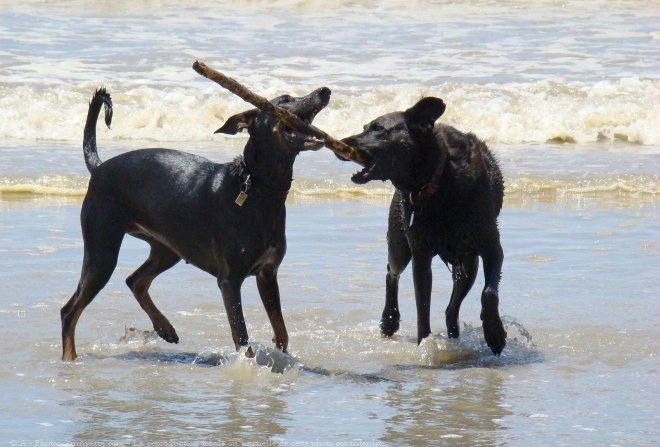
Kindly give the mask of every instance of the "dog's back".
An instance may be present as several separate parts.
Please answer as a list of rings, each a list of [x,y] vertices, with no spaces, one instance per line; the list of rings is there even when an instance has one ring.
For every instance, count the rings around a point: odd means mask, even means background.
[[[133,236],[154,238],[162,242],[184,259],[202,269],[213,273],[213,266],[204,260],[209,258],[214,235],[209,218],[204,216],[214,215],[216,219],[228,218],[233,210],[232,206],[222,210],[215,209],[215,205],[230,203],[231,188],[217,188],[223,183],[232,163],[218,164],[197,155],[168,149],[141,149],[121,154],[107,160],[94,169],[90,178],[88,197],[84,201],[106,204],[104,214],[112,210],[127,222],[126,231]],[[214,183],[221,196],[209,201]],[[199,228],[204,224],[209,228]]]
[[[497,160],[485,143],[472,133],[464,133],[450,126],[443,124],[435,124],[434,133],[440,149],[448,154],[448,161],[446,175],[448,197],[453,197],[462,202],[466,200],[474,201],[480,197],[488,200],[479,200],[479,205],[488,207],[480,211],[497,217],[503,205],[504,189],[503,177]]]

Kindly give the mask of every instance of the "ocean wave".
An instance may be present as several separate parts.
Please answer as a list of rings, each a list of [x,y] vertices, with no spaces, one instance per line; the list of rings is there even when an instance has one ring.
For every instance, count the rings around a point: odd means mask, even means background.
[[[491,143],[513,144],[541,142],[569,142],[586,143],[604,140],[619,140],[642,145],[660,145],[660,80],[625,78],[617,81],[587,82],[542,81],[516,84],[489,84],[447,83],[434,86],[410,85],[334,88],[330,106],[320,113],[314,124],[338,138],[359,131],[363,124],[384,113],[406,109],[421,97],[431,95],[442,97],[449,106],[441,121],[464,131],[471,131]],[[214,131],[230,116],[251,107],[240,99],[215,86],[204,88],[111,84],[109,88],[114,100],[115,114],[111,133],[99,129],[99,139],[165,141],[212,141]],[[77,87],[0,84],[0,137],[31,140],[80,141],[89,99],[96,86],[91,84]],[[258,92],[270,98],[286,92],[296,95],[306,94],[310,87],[300,85],[288,87],[281,82],[273,82],[270,87]]]
[[[27,177],[0,177],[0,194],[27,194],[45,196],[84,196],[87,190],[88,178],[84,177],[53,175],[48,175],[35,178]]]
[[[505,188],[507,194],[529,194],[558,193],[575,195],[588,194],[610,193],[614,192],[628,194],[660,195],[660,177],[653,175],[635,175],[629,174],[606,178],[576,179],[550,179],[534,177],[524,177],[507,180]]]
[[[531,198],[542,197],[544,201],[561,201],[567,198],[592,197],[615,198],[619,197],[628,198],[643,196],[652,202],[660,202],[660,176],[630,174],[604,178],[594,178],[588,179],[524,177],[506,179],[505,192],[507,199],[516,200],[522,197]],[[297,202],[332,201],[371,201],[388,202],[394,190],[389,183],[377,183],[358,186],[347,180],[330,180],[298,179],[293,183],[289,198]],[[23,177],[0,177],[0,194],[16,194],[40,196],[52,196],[81,197],[85,195],[88,181],[86,177],[52,175],[35,178]]]

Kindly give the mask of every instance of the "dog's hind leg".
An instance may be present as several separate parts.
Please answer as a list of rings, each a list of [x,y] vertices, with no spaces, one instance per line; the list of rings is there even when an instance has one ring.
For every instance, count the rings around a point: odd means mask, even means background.
[[[153,302],[148,292],[148,290],[153,280],[161,273],[172,267],[179,262],[181,258],[171,250],[161,243],[153,239],[146,239],[151,246],[151,250],[148,259],[132,274],[126,279],[126,283],[133,293],[138,302],[148,315],[153,325],[154,329],[162,339],[170,343],[178,343],[179,339],[177,334],[174,328],[168,320],[159,310]]]
[[[499,355],[505,347],[507,335],[500,318],[498,307],[499,303],[498,288],[501,275],[501,269],[503,261],[503,252],[500,244],[497,242],[481,255],[483,260],[483,264],[485,279],[485,285],[481,299],[482,306],[481,317],[484,333],[485,340],[495,355]]]
[[[83,206],[81,216],[84,244],[84,255],[81,275],[77,289],[69,301],[62,307],[61,311],[63,360],[72,362],[77,356],[75,346],[75,329],[79,318],[85,308],[108,282],[116,266],[118,255],[125,231],[121,217],[113,215],[111,205],[95,207],[91,200],[86,200]]]
[[[268,270],[264,269],[257,274],[256,279],[259,292],[274,332],[274,341],[277,348],[281,349],[286,352],[288,344],[288,334],[285,325],[281,309],[279,288],[277,280],[277,272],[273,270]]]
[[[478,256],[470,254],[464,258],[461,265],[452,267],[453,288],[451,298],[445,312],[448,338],[458,338],[460,333],[458,321],[460,307],[464,298],[468,294],[474,283],[478,272],[479,260]]]
[[[400,274],[405,270],[411,259],[411,251],[405,233],[403,219],[405,219],[405,214],[400,200],[395,193],[390,210],[388,234],[388,261],[386,279],[386,292],[385,305],[382,314],[380,325],[381,333],[385,336],[391,336],[398,331],[400,322],[400,313],[398,303],[398,289]]]

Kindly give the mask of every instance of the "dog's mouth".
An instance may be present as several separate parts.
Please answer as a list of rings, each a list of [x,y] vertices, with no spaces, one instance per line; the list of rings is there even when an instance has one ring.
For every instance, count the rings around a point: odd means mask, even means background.
[[[386,180],[385,178],[381,178],[377,175],[376,171],[378,162],[374,161],[359,171],[354,174],[351,178],[352,181],[357,184],[365,184],[370,181],[375,180]]]
[[[359,141],[352,137],[341,139],[341,141],[351,146],[362,155],[363,159],[368,160],[368,164],[351,176],[351,181],[357,184],[364,184],[373,180],[385,180],[385,178],[377,175],[378,165],[378,160],[367,150],[360,148]],[[341,160],[348,161],[350,160],[338,154],[334,154]]]
[[[291,144],[297,146],[302,145],[306,149],[311,150],[315,149],[319,149],[324,145],[323,140],[317,138],[311,135],[306,134],[302,132],[295,130],[288,126],[282,126],[280,130],[281,135]],[[308,124],[311,124],[306,120],[304,121]]]
[[[286,108],[292,113],[298,116],[305,124],[310,125],[318,113],[328,105],[331,94],[331,90],[326,87],[322,87],[309,94],[294,105]],[[277,127],[280,134],[287,143],[298,148],[302,147],[302,150],[316,150],[321,148],[324,144],[323,140],[311,135],[292,128],[283,123],[279,123]]]

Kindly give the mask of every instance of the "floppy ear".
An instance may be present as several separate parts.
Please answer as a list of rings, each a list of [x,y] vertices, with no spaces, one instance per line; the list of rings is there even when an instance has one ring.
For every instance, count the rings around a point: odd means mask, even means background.
[[[434,123],[445,111],[446,107],[442,99],[431,97],[425,97],[419,101],[405,112],[406,116],[410,122],[415,123],[423,127],[432,127]]]
[[[260,111],[257,109],[253,109],[231,116],[225,123],[225,124],[213,133],[223,133],[227,134],[234,135],[241,131],[242,129],[249,128],[253,123],[254,119]]]

